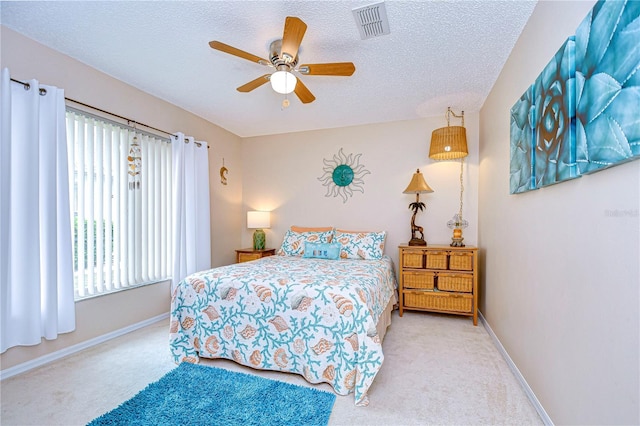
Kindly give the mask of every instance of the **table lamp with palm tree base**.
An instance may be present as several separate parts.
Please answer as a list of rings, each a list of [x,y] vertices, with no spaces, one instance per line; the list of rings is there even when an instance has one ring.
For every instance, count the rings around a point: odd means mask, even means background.
[[[418,168],[414,174],[410,183],[403,193],[408,194],[416,193],[416,201],[409,204],[409,209],[413,210],[413,214],[411,220],[411,239],[408,244],[410,246],[426,246],[427,244],[424,237],[423,227],[416,225],[415,220],[418,211],[424,210],[425,204],[419,200],[419,193],[429,193],[434,192],[426,182]],[[419,233],[421,237],[417,237],[416,233]]]

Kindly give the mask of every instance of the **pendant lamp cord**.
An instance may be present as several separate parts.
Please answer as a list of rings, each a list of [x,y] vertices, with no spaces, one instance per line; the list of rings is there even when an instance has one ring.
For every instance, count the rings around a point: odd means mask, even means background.
[[[463,156],[460,160],[460,165],[461,163],[460,170],[460,200],[459,217],[459,221],[462,222],[463,200],[463,193],[464,189],[463,180],[463,174],[464,158]]]
[[[447,121],[447,127],[451,126],[450,125],[450,116],[452,115],[457,118],[461,118],[461,126],[464,127],[464,111],[461,112],[461,115],[458,115],[454,113],[451,109],[451,107],[448,107],[446,114],[445,112],[445,117]]]

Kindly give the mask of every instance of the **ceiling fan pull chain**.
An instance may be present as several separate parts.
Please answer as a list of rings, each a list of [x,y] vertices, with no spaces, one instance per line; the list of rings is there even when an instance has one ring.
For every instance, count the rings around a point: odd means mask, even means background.
[[[287,94],[285,94],[285,98],[282,102],[282,106],[281,110],[285,110],[284,109],[289,107],[290,103],[290,101],[288,99]]]

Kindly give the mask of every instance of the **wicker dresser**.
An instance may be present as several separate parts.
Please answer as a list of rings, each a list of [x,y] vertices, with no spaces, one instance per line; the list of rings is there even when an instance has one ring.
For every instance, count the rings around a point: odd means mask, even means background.
[[[477,326],[478,298],[477,247],[451,247],[447,245],[412,246],[402,245],[399,249],[400,278],[399,285],[399,313],[402,317],[404,309],[447,313],[470,316],[473,318],[473,323]]]

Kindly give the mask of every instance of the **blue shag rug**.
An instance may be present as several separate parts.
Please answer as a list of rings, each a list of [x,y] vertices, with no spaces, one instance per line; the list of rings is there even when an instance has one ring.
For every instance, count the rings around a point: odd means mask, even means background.
[[[336,396],[332,393],[315,389],[267,379],[249,374],[239,373],[213,367],[192,364],[184,362],[161,378],[115,409],[93,420],[89,426],[108,425],[298,425],[327,425]]]

